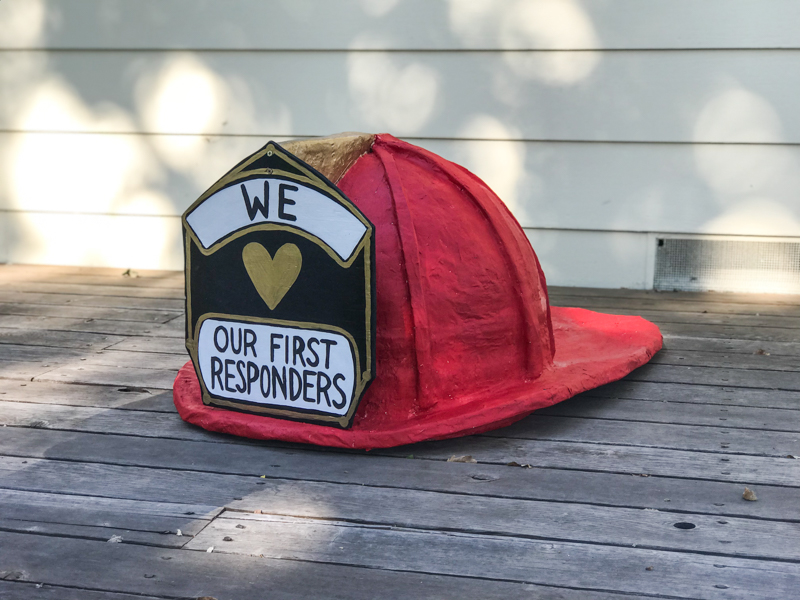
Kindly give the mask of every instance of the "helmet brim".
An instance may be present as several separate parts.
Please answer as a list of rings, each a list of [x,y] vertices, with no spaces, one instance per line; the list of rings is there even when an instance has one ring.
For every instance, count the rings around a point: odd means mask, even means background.
[[[276,440],[355,449],[387,448],[423,441],[444,439],[479,433],[505,426],[525,417],[534,411],[567,399],[577,394],[620,379],[649,360],[662,346],[662,337],[657,325],[639,317],[602,314],[582,309],[551,307],[556,351],[554,364],[535,380],[501,391],[494,390],[463,403],[440,403],[424,413],[379,429],[360,429],[357,422],[347,430],[238,412],[204,405],[194,366],[189,362],[181,368],[174,383],[173,394],[175,405],[182,419],[208,430],[254,439]]]

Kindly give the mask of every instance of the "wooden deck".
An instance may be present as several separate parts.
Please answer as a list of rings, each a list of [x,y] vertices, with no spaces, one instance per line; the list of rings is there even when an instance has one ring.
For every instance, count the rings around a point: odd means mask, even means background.
[[[91,600],[210,597],[235,600],[299,598],[625,600],[633,598],[800,599],[800,459],[800,305],[797,297],[637,292],[563,288],[551,290],[553,303],[644,316],[662,326],[666,349],[626,379],[535,414],[516,425],[486,435],[366,453],[250,441],[206,432],[181,421],[172,406],[171,387],[177,369],[184,363],[181,273],[153,272],[123,278],[120,270],[3,266],[0,277],[0,599]],[[477,464],[445,462],[451,455],[475,456]],[[746,485],[758,494],[755,503],[741,498]]]

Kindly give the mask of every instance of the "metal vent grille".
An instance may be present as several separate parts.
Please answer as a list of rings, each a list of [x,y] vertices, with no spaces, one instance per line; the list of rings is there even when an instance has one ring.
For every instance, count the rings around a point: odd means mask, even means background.
[[[800,294],[800,243],[788,242],[738,241],[695,239],[667,239],[658,239],[655,270],[654,289],[662,291],[714,291]]]

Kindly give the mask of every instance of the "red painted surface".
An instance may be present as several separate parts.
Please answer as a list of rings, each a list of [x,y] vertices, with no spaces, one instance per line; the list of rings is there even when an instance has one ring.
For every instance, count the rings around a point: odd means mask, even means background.
[[[508,424],[540,408],[620,378],[647,361],[662,347],[659,328],[642,318],[605,315],[579,309],[552,308],[552,322],[543,273],[523,231],[502,202],[482,181],[461,167],[424,150],[386,135],[379,135],[370,153],[360,158],[339,183],[339,187],[375,225],[377,264],[377,377],[361,401],[352,428],[345,430],[235,412],[202,405],[199,385],[190,362],[181,369],[174,385],[175,403],[183,419],[206,428],[242,436],[357,448],[389,447],[429,439],[440,439],[481,432]]]

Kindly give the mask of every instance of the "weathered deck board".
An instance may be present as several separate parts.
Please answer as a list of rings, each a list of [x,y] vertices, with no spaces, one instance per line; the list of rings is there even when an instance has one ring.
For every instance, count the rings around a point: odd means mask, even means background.
[[[136,409],[175,413],[171,391],[149,390],[143,387],[82,385],[78,384],[66,385],[50,382],[26,382],[23,386],[19,381],[0,378],[0,398],[4,401],[12,401],[73,406],[85,406],[105,408]]]
[[[790,342],[758,341],[685,337],[664,335],[664,348],[668,350],[679,350],[714,352],[729,354],[767,354],[771,356],[782,356],[795,357],[800,356],[800,344]]]
[[[794,410],[800,409],[737,406],[730,403],[719,405],[696,402],[598,397],[584,394],[536,412],[532,419],[547,415],[608,420],[689,425],[706,425],[723,428],[792,432],[800,432],[800,418]],[[125,387],[121,388],[81,384],[65,386],[47,381],[38,380],[20,385],[19,381],[0,378],[0,401],[19,402],[153,411],[175,413],[171,390]],[[640,402],[649,402],[645,407]]]
[[[60,283],[40,281],[5,282],[2,288],[6,291],[80,295],[100,297],[144,298],[174,300],[184,299],[184,289],[157,287],[158,288],[122,286],[117,283],[110,285],[96,285],[92,286],[75,283]]]
[[[244,553],[273,558],[290,556],[299,560],[438,574],[487,578],[550,585],[602,589],[614,588],[620,591],[656,595],[669,588],[674,596],[702,598],[759,598],[790,597],[800,586],[800,565],[768,561],[751,561],[735,558],[695,555],[688,562],[682,555],[645,549],[619,547],[613,552],[602,546],[564,542],[546,542],[518,537],[483,536],[467,533],[409,530],[391,527],[366,527],[341,523],[291,519],[266,520],[263,516],[255,515],[245,519],[249,529],[235,530],[236,519],[215,520],[206,531],[186,546],[191,549],[202,550],[211,546],[217,550]],[[222,542],[223,535],[236,535],[241,541]],[[636,572],[646,570],[647,566],[654,566],[646,578]],[[748,590],[745,596],[741,591],[746,586]]]
[[[109,335],[102,333],[67,331],[57,331],[40,329],[36,330],[31,330],[23,328],[6,328],[0,327],[0,344],[17,344],[48,347],[53,348],[78,348],[92,350],[99,350],[126,339],[126,337],[117,335]]]
[[[62,381],[68,383],[83,383],[105,385],[116,385],[150,387],[160,389],[171,389],[178,368],[157,369],[126,366],[115,366],[90,364],[84,366],[70,365],[58,367],[38,376],[37,379],[43,381]]]
[[[159,353],[132,352],[116,350],[97,351],[90,354],[80,350],[58,349],[20,344],[0,344],[0,361],[21,362],[47,362],[54,365],[73,364],[80,366],[92,365],[97,366],[156,369],[170,369],[175,371],[186,363],[185,356],[171,355]]]
[[[161,600],[165,597],[160,598],[156,596],[97,591],[89,590],[85,588],[70,588],[61,586],[47,585],[16,579],[16,575],[26,575],[20,571],[8,571],[11,575],[9,580],[0,580],[0,597],[6,600]]]
[[[8,519],[0,516],[0,531],[25,533],[56,538],[70,538],[89,539],[104,542],[108,542],[116,536],[121,542],[164,548],[183,548],[190,539],[185,535],[178,536],[175,532],[165,531],[153,531],[109,525],[79,525],[55,522],[35,518],[28,519],[20,518]],[[1,506],[5,511],[5,506]]]
[[[754,435],[752,429],[736,429],[727,427],[650,422],[643,420],[637,421],[635,425],[626,420],[601,419],[578,416],[567,418],[555,415],[538,414],[501,430],[487,433],[486,436],[532,440],[559,440],[592,443],[604,443],[611,441],[619,445],[691,450],[713,452],[726,448],[729,453],[782,457],[788,454],[800,454],[800,435],[795,431],[788,432],[771,430],[769,436]]]
[[[11,291],[4,287],[0,291],[0,302],[18,304],[58,306],[117,308],[127,309],[131,311],[146,310],[180,311],[184,310],[184,301],[180,298],[171,299],[159,298],[141,298],[126,296],[105,296],[55,293],[46,293]]]
[[[724,368],[730,366],[734,360],[738,370],[788,371],[796,372],[800,370],[800,362],[796,356],[773,355],[765,351],[761,353],[738,354],[732,359],[732,353],[663,349],[651,360],[651,364],[663,364],[679,366],[704,367],[711,367]]]
[[[553,303],[648,317],[663,327],[666,348],[652,363],[617,382],[539,412],[510,427],[480,436],[365,453],[242,439],[204,431],[178,420],[169,392],[177,369],[184,363],[181,272],[143,272],[128,278],[116,269],[0,266],[0,535],[0,598],[127,600],[134,598],[261,598],[334,597],[437,598],[447,597],[618,600],[625,598],[789,598],[800,583],[800,459],[800,415],[800,298],[783,296],[669,293],[558,288],[550,291]],[[445,462],[451,455],[474,455],[478,464]],[[758,502],[742,500],[744,485],[756,489]],[[693,523],[693,530],[674,528],[677,522]],[[122,536],[121,544],[105,542],[111,535]]]
[[[468,465],[438,461],[383,458],[378,461],[356,453],[344,463],[337,453],[320,453],[309,461],[309,452],[252,445],[213,445],[206,443],[106,435],[0,428],[0,448],[6,456],[0,462],[5,484],[16,489],[61,494],[109,495],[128,499],[183,503],[205,503],[238,508],[238,498],[251,508],[253,503],[262,503],[261,508],[270,508],[275,489],[298,482],[309,482],[437,492],[460,495],[585,504],[601,506],[659,510],[670,512],[800,522],[797,488],[758,485],[759,502],[745,502],[741,497],[743,486],[735,483],[572,470],[509,467],[495,464]],[[391,522],[400,518],[395,510]]]
[[[185,534],[192,535],[198,533],[205,525],[200,521],[209,521],[218,515],[222,509],[211,505],[178,503],[154,502],[143,500],[129,500],[79,495],[35,493],[16,490],[0,489],[0,501],[3,507],[3,518],[7,519],[48,521],[57,523],[79,524],[110,527],[109,520],[116,520],[115,526],[137,528],[146,527],[153,531],[175,530],[180,527]]]
[[[184,343],[184,339],[170,338],[160,338],[144,336],[138,337],[130,337],[115,343],[108,347],[110,350],[126,350],[136,352],[146,352],[176,354],[188,361],[188,357]]]
[[[648,381],[668,383],[682,383],[764,389],[775,389],[791,391],[800,391],[800,372],[768,371],[741,369],[734,367],[719,368],[715,367],[697,367],[674,365],[648,364],[641,367],[629,375],[625,379],[629,381]]]
[[[552,415],[640,422],[651,422],[762,430],[800,432],[800,415],[790,410],[784,409],[741,407],[727,405],[719,406],[661,401],[655,401],[643,407],[638,400],[607,398],[601,399],[582,396],[537,411],[535,418],[545,415]]]
[[[795,391],[722,386],[682,384],[667,382],[648,382],[623,380],[586,392],[586,396],[602,398],[622,398],[642,400],[737,406],[745,406],[757,408],[779,408],[793,410],[800,409],[800,393]]]
[[[0,328],[25,330],[25,332],[46,331],[54,330],[59,331],[82,332],[117,335],[148,335],[156,337],[184,337],[184,325],[181,319],[177,319],[164,323],[144,323],[133,321],[123,321],[91,318],[81,319],[54,317],[39,317],[8,315],[0,315]]]
[[[660,327],[663,334],[667,336],[687,336],[703,338],[768,342],[779,342],[797,344],[800,340],[800,330],[792,328],[785,328],[779,325],[768,327],[753,327],[746,325],[725,325],[701,323],[677,323],[660,321],[654,321]]]
[[[694,448],[691,426],[640,423],[636,429],[623,422],[597,421],[594,429],[568,418],[533,417],[534,428],[525,423],[510,426],[509,431],[430,444],[417,444],[412,449],[415,457],[437,460],[446,459],[453,454],[470,454],[482,462],[503,464],[514,461],[548,468],[576,468],[575,457],[581,457],[582,468],[587,470],[684,477],[779,485],[800,486],[800,461],[785,457],[790,454],[800,455],[798,434],[786,432],[771,432],[768,440],[755,442],[748,430],[710,429]],[[130,411],[120,414],[116,410],[0,401],[1,422],[8,427],[28,427],[183,440],[207,440],[206,432],[182,422],[169,413]],[[403,455],[404,450],[375,450],[374,454]],[[546,423],[541,432],[536,432],[537,422],[550,421],[549,432]],[[238,443],[230,438],[217,438],[220,443]],[[613,435],[614,444],[601,441],[608,435]]]
[[[39,493],[16,490],[0,489],[0,530],[22,532],[107,541],[115,536],[120,539],[120,543],[135,543],[163,547],[180,548],[203,529],[221,512],[220,508],[208,505],[169,503],[94,497],[80,495]]]
[[[274,600],[296,600],[299,590],[303,598],[329,598],[333,600],[373,600],[377,590],[383,600],[460,598],[464,599],[499,600],[536,597],[545,600],[625,600],[644,596],[622,595],[573,586],[551,587],[469,577],[463,578],[433,574],[359,568],[351,566],[226,554],[165,549],[64,538],[57,538],[0,532],[0,563],[10,566],[4,572],[18,573],[28,581],[117,592],[127,592],[164,598],[198,598],[209,595],[220,600],[263,600],[266,592]]]
[[[94,319],[113,320],[163,324],[181,315],[181,311],[163,311],[143,309],[134,310],[114,307],[88,307],[71,304],[56,306],[45,304],[28,304],[21,302],[12,303],[0,302],[0,315],[32,316],[67,317],[82,319]]]
[[[394,518],[391,526],[430,530],[470,531],[484,535],[499,535],[641,547],[676,551],[687,550],[721,555],[786,560],[799,560],[800,551],[795,542],[800,532],[800,524],[732,517],[722,519],[718,516],[571,503],[555,507],[551,502],[462,495],[382,487],[301,482],[269,482],[261,495],[249,494],[232,503],[232,508],[281,515],[379,525],[386,523],[385,507],[394,504],[409,506],[408,510]],[[172,510],[165,504],[104,499],[76,501],[77,497],[49,494],[13,492],[0,495],[0,531],[39,531],[55,526],[86,528],[88,532],[61,535],[107,540],[113,535],[123,536],[122,542],[181,547],[188,541],[178,538],[197,535],[217,513],[210,506],[178,505]],[[673,525],[688,520],[698,529],[689,534]],[[30,506],[31,496],[47,496],[49,502],[39,501]],[[748,539],[747,545],[731,543],[736,539]],[[486,524],[487,515],[494,515]],[[314,501],[325,497],[325,502]]]
[[[605,313],[639,315],[660,325],[681,324],[689,324],[705,326],[728,326],[737,327],[796,329],[800,328],[800,317],[729,314],[665,311],[652,311],[640,309],[618,308],[596,309],[596,311]]]

